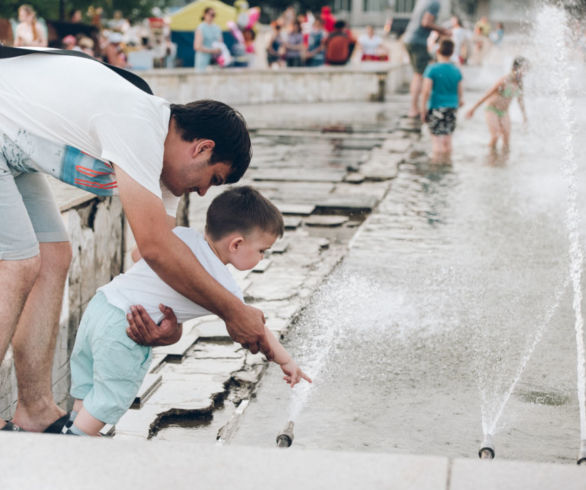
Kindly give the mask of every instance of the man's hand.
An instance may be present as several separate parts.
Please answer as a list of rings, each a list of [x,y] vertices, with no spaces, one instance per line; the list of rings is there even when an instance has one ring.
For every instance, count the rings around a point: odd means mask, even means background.
[[[268,360],[272,360],[274,354],[273,353],[265,333],[265,319],[262,311],[254,307],[243,304],[239,314],[231,318],[224,318],[227,330],[231,338],[236,342],[240,343],[244,348],[249,350],[255,355],[259,350],[266,356]]]
[[[143,307],[139,305],[131,307],[131,311],[127,316],[129,326],[126,331],[129,338],[141,345],[148,346],[161,346],[174,344],[181,338],[182,332],[182,325],[177,323],[177,319],[172,309],[161,304],[159,308],[164,315],[163,319],[158,326],[151,318]]]

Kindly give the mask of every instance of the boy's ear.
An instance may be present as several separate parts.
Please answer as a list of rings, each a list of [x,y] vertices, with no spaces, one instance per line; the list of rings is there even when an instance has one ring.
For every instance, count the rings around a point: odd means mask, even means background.
[[[242,244],[245,238],[241,235],[235,235],[229,243],[229,251],[232,253],[236,252]]]

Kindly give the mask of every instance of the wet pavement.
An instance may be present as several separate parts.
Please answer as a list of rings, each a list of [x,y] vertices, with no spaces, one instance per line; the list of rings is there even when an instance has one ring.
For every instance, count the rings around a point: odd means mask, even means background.
[[[563,287],[569,271],[567,231],[565,225],[566,187],[559,164],[563,140],[541,115],[553,113],[555,101],[535,97],[529,110],[534,114],[528,131],[522,131],[518,109],[512,108],[514,139],[510,156],[492,155],[486,150],[487,134],[481,113],[473,121],[460,121],[454,140],[455,153],[453,167],[430,167],[426,157],[411,158],[401,165],[388,193],[351,242],[350,252],[318,291],[289,334],[286,345],[315,380],[314,387],[301,386],[292,393],[281,381],[278,369],[270,366],[231,443],[273,447],[276,435],[290,418],[296,419],[295,447],[475,457],[482,439],[482,413],[488,424],[496,423],[495,445],[498,458],[575,463],[580,437],[576,383],[576,352],[571,290]],[[530,358],[500,418],[494,421],[525,356]],[[428,150],[429,138],[425,133],[417,150]],[[544,334],[534,352],[530,351],[537,334]],[[584,115],[577,121],[582,131],[586,125]],[[583,192],[583,167],[577,179]],[[586,211],[582,191],[580,211]],[[481,95],[466,94],[470,101]],[[584,99],[574,101],[584,108]]]

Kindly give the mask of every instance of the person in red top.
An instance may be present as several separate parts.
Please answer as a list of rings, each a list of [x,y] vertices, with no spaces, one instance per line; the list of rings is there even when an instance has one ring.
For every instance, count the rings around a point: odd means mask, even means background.
[[[329,33],[333,32],[336,21],[335,17],[333,15],[329,6],[323,6],[321,10],[321,17],[323,24],[325,30]]]
[[[333,32],[328,37],[325,42],[325,58],[326,64],[333,65],[345,65],[351,57],[356,41],[349,29],[347,29],[345,21],[341,20],[335,23]]]

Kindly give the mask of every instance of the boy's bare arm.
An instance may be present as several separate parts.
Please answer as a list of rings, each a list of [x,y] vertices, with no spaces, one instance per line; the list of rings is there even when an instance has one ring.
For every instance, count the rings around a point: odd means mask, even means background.
[[[302,378],[311,383],[312,381],[299,367],[270,330],[265,325],[266,333],[266,337],[271,348],[274,354],[274,362],[280,365],[281,368],[285,375],[284,380],[292,387],[296,385]]]
[[[458,84],[458,107],[462,107],[464,105],[463,96],[463,84],[461,80]]]
[[[121,201],[141,254],[152,269],[169,285],[188,298],[219,316],[225,321],[229,334],[235,341],[244,345],[254,353],[260,350],[270,359],[273,355],[265,335],[264,316],[260,310],[244,304],[236,297],[219,284],[202,266],[186,244],[177,237],[168,226],[167,215],[161,200],[130,177],[116,165],[116,173]]]
[[[428,102],[431,92],[433,85],[432,79],[425,77],[423,80],[422,92],[421,97],[422,97],[421,104],[421,108],[420,110],[422,121],[425,122],[425,117],[427,112],[427,108]]]

